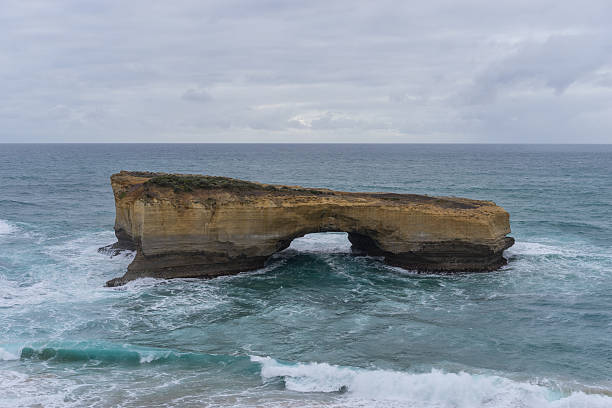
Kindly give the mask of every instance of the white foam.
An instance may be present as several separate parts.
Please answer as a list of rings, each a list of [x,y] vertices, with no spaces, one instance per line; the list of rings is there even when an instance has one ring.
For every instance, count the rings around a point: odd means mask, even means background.
[[[166,279],[146,277],[130,281],[123,285],[112,288],[113,290],[118,291],[127,291],[137,293],[147,289],[152,288],[167,281]]]
[[[280,377],[284,378],[286,389],[298,392],[333,392],[345,390],[345,405],[384,406],[396,405],[392,402],[401,402],[401,406],[414,407],[460,408],[491,407],[559,408],[564,407],[604,408],[612,406],[612,398],[604,395],[587,394],[579,391],[566,394],[540,385],[516,381],[493,375],[473,375],[465,372],[451,373],[435,370],[428,373],[410,373],[387,370],[370,370],[336,366],[325,363],[301,363],[289,365],[280,363],[269,357],[252,356],[251,360],[262,365],[261,376],[265,379]],[[371,401],[370,405],[363,401]]]
[[[534,256],[557,255],[575,255],[575,252],[567,249],[545,244],[532,242],[517,242],[512,246],[504,252],[509,256],[518,255]]]
[[[290,249],[300,252],[313,253],[350,253],[351,244],[348,240],[348,234],[341,232],[332,232],[328,233],[319,233],[307,234],[302,237],[293,240],[289,248]]]
[[[83,402],[73,401],[72,403],[66,400],[66,396],[71,394],[78,386],[74,381],[59,378],[52,374],[44,374],[46,373],[28,375],[23,373],[7,370],[0,370],[0,407],[55,407],[78,406]]]
[[[24,281],[0,275],[0,307],[10,307],[39,304],[46,302],[67,303],[85,301],[89,302],[99,299],[106,299],[109,295],[109,291],[103,287],[105,281],[113,277],[123,275],[134,254],[128,254],[111,258],[106,255],[98,253],[97,248],[113,239],[113,232],[90,233],[84,236],[68,240],[59,245],[47,246],[42,247],[43,252],[55,261],[42,264],[35,264],[30,267],[27,274],[29,280],[25,286]],[[18,262],[27,261],[26,254],[19,254]],[[120,293],[110,291],[110,294],[120,295]]]
[[[18,360],[19,358],[19,356],[4,349],[0,347],[0,361],[5,361]]]
[[[141,351],[139,352],[140,358],[140,363],[143,364],[150,363],[154,361],[161,360],[169,357],[172,353],[172,352],[147,352]]]
[[[10,223],[6,220],[0,219],[0,236],[7,235],[9,235],[17,231],[18,228],[14,225]]]

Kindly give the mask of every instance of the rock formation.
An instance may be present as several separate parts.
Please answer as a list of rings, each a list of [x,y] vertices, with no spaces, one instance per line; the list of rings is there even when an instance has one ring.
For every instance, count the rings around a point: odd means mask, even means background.
[[[261,268],[271,255],[288,247],[293,239],[309,233],[339,231],[347,232],[354,252],[383,257],[388,264],[418,271],[456,272],[465,271],[491,271],[505,264],[502,252],[515,242],[505,235],[510,232],[508,212],[491,202],[451,197],[435,197],[407,194],[344,192],[322,189],[260,184],[223,177],[123,171],[111,176],[116,208],[115,231],[118,241],[110,250],[137,248],[137,253],[124,276],[107,282],[107,286],[116,286],[141,277],[175,278],[180,277],[212,277]]]

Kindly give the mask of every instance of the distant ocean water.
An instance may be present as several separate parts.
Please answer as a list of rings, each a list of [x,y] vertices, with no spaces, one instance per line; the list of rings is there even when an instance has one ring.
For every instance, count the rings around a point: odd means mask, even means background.
[[[213,406],[264,407],[612,407],[612,146],[502,145],[144,145],[125,144],[87,145],[0,145],[0,407],[115,407],[190,407]],[[495,273],[452,275],[422,275],[384,265],[372,258],[350,256],[346,233],[313,234],[296,240],[262,270],[211,280],[138,280],[118,288],[103,288],[104,281],[123,274],[133,255],[128,253],[112,258],[97,252],[97,248],[113,242],[114,203],[108,176],[122,169],[214,174],[258,181],[348,190],[449,195],[492,200],[510,212],[515,245],[506,252],[510,264]]]

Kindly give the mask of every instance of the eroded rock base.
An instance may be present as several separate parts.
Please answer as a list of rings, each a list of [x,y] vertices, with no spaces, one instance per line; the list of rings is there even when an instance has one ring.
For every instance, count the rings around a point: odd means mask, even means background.
[[[407,252],[394,254],[381,250],[371,238],[357,234],[349,234],[352,253],[358,256],[366,256],[383,257],[385,264],[419,272],[451,273],[466,272],[484,272],[496,270],[508,262],[503,256],[503,251],[514,244],[514,238],[505,237],[500,251],[491,251],[487,246],[458,242],[437,243],[424,246],[419,252]],[[132,280],[147,277],[170,279],[175,278],[211,278],[259,269],[264,267],[268,257],[245,257],[234,259],[227,259],[220,254],[200,253],[177,253],[146,257],[139,251],[124,276],[110,280],[105,285],[109,287],[121,286]],[[112,246],[100,248],[102,250]]]
[[[150,257],[146,257],[139,251],[124,276],[110,280],[105,285],[111,287],[120,286],[132,280],[147,277],[168,279],[177,278],[212,278],[227,275],[231,275],[264,267],[267,257],[240,258],[231,260],[223,259],[216,254],[194,253],[180,253],[168,254]]]
[[[366,236],[357,234],[349,234],[349,240],[352,244],[351,250],[354,254],[383,257],[386,264],[420,272],[444,272],[448,273],[461,272],[485,272],[495,270],[506,264],[507,260],[503,256],[503,251],[514,244],[514,238],[505,236],[494,250],[490,246],[474,244],[461,241],[451,241],[420,244],[419,251],[408,251],[395,254],[380,249],[372,239]]]

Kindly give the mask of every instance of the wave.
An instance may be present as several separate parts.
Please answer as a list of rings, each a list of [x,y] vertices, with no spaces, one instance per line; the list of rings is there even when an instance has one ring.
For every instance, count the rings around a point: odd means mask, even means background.
[[[117,365],[131,367],[166,365],[187,367],[191,370],[205,370],[209,368],[221,368],[228,377],[236,375],[260,376],[264,381],[263,391],[270,384],[275,390],[278,384],[275,379],[282,379],[285,390],[300,394],[316,393],[329,395],[332,399],[329,406],[386,406],[454,408],[494,407],[555,408],[567,407],[578,408],[595,408],[612,406],[612,397],[603,390],[593,389],[575,389],[547,386],[537,383],[521,382],[495,375],[481,374],[472,374],[465,372],[452,373],[434,369],[430,372],[417,373],[338,366],[326,363],[293,363],[281,362],[270,357],[197,353],[124,344],[84,341],[40,344],[23,346],[18,350],[0,349],[1,359],[12,360],[17,359],[57,364]]]
[[[83,341],[84,342],[56,342],[32,344],[15,348],[10,346],[0,349],[0,360],[14,360],[47,361],[55,363],[80,363],[132,365],[153,364],[182,364],[204,366],[215,364],[229,364],[239,362],[251,362],[247,356],[235,356],[188,352],[124,344],[120,345],[112,343]]]
[[[87,362],[92,361],[108,363],[121,363],[130,365],[150,362],[159,359],[167,358],[167,355],[156,355],[151,353],[143,355],[136,351],[131,350],[109,349],[91,347],[83,348],[63,348],[45,347],[41,348],[23,347],[20,353],[20,358],[25,359],[50,360],[54,362],[66,363],[73,362]]]
[[[261,364],[261,375],[264,380],[280,377],[284,379],[285,387],[289,390],[302,393],[339,393],[345,395],[350,400],[355,400],[354,404],[349,401],[348,405],[363,405],[359,401],[400,401],[402,406],[415,407],[454,407],[458,408],[489,407],[514,407],[553,408],[570,406],[574,408],[583,407],[595,408],[612,406],[612,397],[599,394],[588,394],[583,391],[564,391],[560,389],[524,382],[519,382],[495,375],[477,375],[464,372],[450,373],[435,369],[427,373],[410,373],[387,370],[372,370],[338,366],[325,363],[302,363],[292,364],[282,363],[270,357],[251,356],[251,361]],[[364,406],[372,405],[364,402]]]
[[[42,207],[41,205],[36,203],[31,202],[17,201],[19,200],[2,199],[4,200],[0,200],[0,205],[5,204],[7,204],[11,206],[11,207],[16,206],[27,206],[38,207]]]

